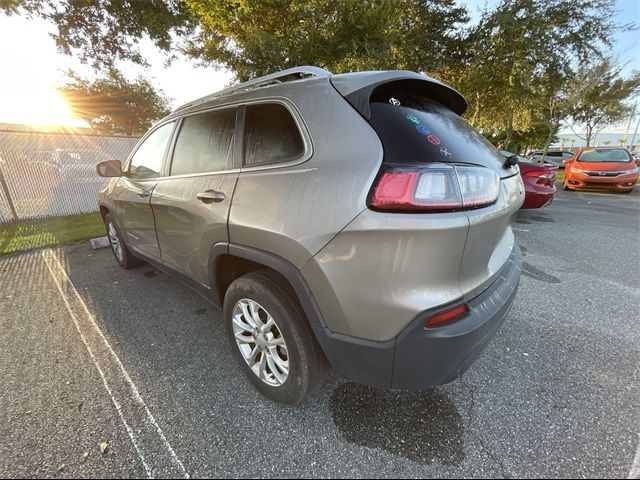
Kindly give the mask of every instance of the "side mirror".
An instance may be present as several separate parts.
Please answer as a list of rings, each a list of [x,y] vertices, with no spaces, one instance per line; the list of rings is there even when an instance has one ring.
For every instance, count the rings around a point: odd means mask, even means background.
[[[118,177],[123,176],[122,165],[120,160],[111,160],[107,161],[104,161],[97,164],[96,167],[97,174],[102,177]]]

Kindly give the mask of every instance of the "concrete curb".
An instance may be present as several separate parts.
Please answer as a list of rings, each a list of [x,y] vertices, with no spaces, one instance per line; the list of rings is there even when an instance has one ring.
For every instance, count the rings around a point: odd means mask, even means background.
[[[110,245],[108,238],[106,236],[102,237],[96,238],[90,240],[90,242],[92,249],[108,248]]]

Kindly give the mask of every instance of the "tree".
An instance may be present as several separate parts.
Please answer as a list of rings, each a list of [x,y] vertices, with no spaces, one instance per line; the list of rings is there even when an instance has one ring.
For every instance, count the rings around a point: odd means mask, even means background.
[[[590,146],[595,135],[605,126],[621,121],[631,113],[632,107],[628,102],[640,89],[640,73],[637,72],[627,79],[621,78],[621,67],[614,65],[610,58],[604,58],[603,60],[594,64],[581,64],[570,87],[569,101],[572,106],[569,112],[573,124],[583,125],[586,134],[579,137],[586,141],[587,146]]]
[[[108,134],[114,134],[137,135],[142,134],[156,121],[169,113],[169,100],[163,95],[162,91],[156,91],[149,81],[140,77],[132,82],[123,77],[121,73],[114,69],[109,69],[105,76],[92,81],[80,77],[69,71],[70,82],[59,88],[72,110],[98,132]]]
[[[241,80],[300,64],[313,64],[339,72],[359,69],[402,68],[423,71],[437,68],[454,58],[461,50],[460,28],[468,19],[465,7],[458,7],[455,0],[167,0],[135,1],[131,0],[9,0],[0,6],[6,13],[24,13],[49,19],[58,27],[54,37],[60,50],[67,54],[75,53],[98,69],[112,68],[119,59],[143,62],[136,41],[147,37],[166,52],[182,51],[197,59],[230,69]]]
[[[560,120],[567,114],[564,100],[566,83],[573,77],[572,57],[582,60],[600,55],[600,47],[610,45],[612,28],[613,2],[609,0],[502,0],[494,10],[483,12],[480,22],[467,33],[465,47],[467,55],[463,56],[460,64],[443,69],[440,75],[442,79],[452,84],[465,94],[470,103],[468,117],[471,123],[485,133],[506,138],[508,143],[517,136],[535,136],[541,145],[555,136]],[[546,134],[539,136],[541,123],[547,123]]]
[[[193,56],[230,69],[242,80],[301,64],[313,64],[337,72],[372,69],[406,69],[424,71],[435,69],[448,62],[461,50],[461,39],[457,27],[468,20],[465,8],[457,7],[454,0],[295,0],[238,2],[233,0],[185,0],[200,23],[200,34],[190,41],[187,51]]]
[[[0,10],[8,14],[25,14],[29,16],[38,16],[50,21],[57,27],[57,31],[53,36],[60,52],[78,57],[85,63],[92,65],[95,69],[105,70],[114,67],[117,60],[130,60],[136,63],[146,64],[136,44],[140,39],[147,38],[163,51],[170,53],[176,47],[176,39],[185,38],[193,32],[197,24],[186,4],[178,0],[4,0],[0,4]]]

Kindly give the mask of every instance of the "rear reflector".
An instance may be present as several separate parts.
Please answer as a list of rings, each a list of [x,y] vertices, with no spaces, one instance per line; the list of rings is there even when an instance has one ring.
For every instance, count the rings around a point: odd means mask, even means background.
[[[372,208],[386,211],[425,212],[439,212],[481,207],[494,203],[498,197],[500,181],[498,175],[493,171],[483,167],[452,166],[443,164],[434,163],[422,167],[396,166],[386,170],[379,179],[373,191],[369,204]]]
[[[462,304],[450,310],[445,311],[431,317],[425,322],[425,327],[431,327],[445,323],[449,322],[464,314],[468,312],[466,304]]]

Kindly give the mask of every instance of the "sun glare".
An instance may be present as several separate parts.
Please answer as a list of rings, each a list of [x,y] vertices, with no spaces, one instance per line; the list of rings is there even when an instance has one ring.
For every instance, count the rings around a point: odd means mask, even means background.
[[[44,86],[26,85],[32,88],[21,88],[16,91],[4,91],[0,103],[2,107],[5,120],[11,123],[34,125],[48,125],[86,127],[87,123],[74,117],[63,96],[52,86]]]

